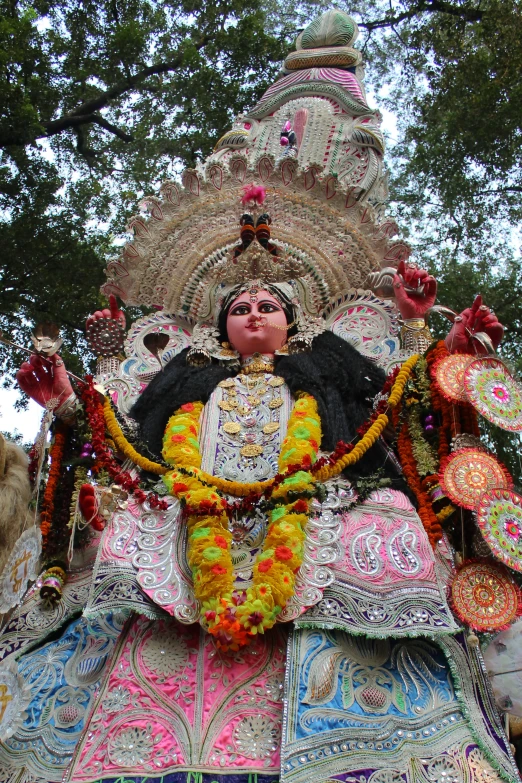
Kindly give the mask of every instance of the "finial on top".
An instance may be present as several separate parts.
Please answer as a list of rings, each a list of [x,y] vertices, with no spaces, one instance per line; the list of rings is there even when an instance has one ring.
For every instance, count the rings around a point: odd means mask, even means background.
[[[332,46],[351,46],[357,38],[359,33],[358,26],[354,19],[345,12],[335,9],[326,12],[311,22],[298,37],[296,43],[296,50],[320,48]]]

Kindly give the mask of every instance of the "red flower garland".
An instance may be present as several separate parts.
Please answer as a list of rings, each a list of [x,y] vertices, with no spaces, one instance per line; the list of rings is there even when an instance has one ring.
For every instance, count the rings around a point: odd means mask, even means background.
[[[151,507],[166,510],[169,506],[168,502],[160,499],[156,493],[152,492],[147,493],[140,488],[140,478],[132,478],[130,473],[121,469],[106,441],[103,407],[93,383],[93,377],[89,375],[85,379],[86,383],[81,392],[81,398],[84,403],[87,417],[92,435],[91,442],[93,449],[94,457],[93,474],[98,475],[102,470],[106,470],[115,483],[131,494],[140,503],[147,501]]]

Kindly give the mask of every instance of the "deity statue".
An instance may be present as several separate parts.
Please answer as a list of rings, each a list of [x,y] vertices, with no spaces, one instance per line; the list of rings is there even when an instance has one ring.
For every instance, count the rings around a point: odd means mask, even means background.
[[[445,459],[479,441],[471,403],[449,409],[433,377],[442,358],[483,356],[502,341],[503,326],[480,298],[456,316],[445,341],[433,341],[426,320],[436,301],[436,280],[410,260],[407,244],[392,240],[397,228],[384,217],[385,184],[379,116],[366,105],[356,23],[342,11],[329,11],[303,31],[278,80],[217,144],[209,160],[146,201],[151,216],[131,218],[134,237],[110,266],[104,291],[111,305],[87,320],[87,337],[99,355],[97,376],[72,385],[59,353],[41,350],[19,369],[18,384],[51,411],[44,420],[54,433],[48,482],[41,505],[44,571],[9,617],[0,636],[0,781],[99,783],[309,783],[494,783],[520,779],[487,679],[476,634],[465,629],[448,604],[448,590],[455,573],[455,550],[469,545],[455,519],[459,511],[438,477]],[[131,325],[124,340],[125,316],[115,299],[157,308]],[[47,450],[44,437],[32,456],[35,483]]]

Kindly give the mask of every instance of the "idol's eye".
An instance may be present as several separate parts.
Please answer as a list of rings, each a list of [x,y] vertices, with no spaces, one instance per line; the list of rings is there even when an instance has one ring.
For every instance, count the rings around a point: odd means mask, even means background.
[[[240,304],[232,309],[231,311],[231,315],[236,315],[240,316],[249,314],[251,309],[249,305],[247,304]]]
[[[264,313],[270,313],[279,311],[280,309],[277,305],[269,302],[265,302],[259,305],[259,312]]]

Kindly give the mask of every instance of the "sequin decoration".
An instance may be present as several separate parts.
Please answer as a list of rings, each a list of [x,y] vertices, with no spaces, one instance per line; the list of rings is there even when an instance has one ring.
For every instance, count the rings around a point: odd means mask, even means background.
[[[492,455],[472,448],[466,448],[455,452],[441,462],[440,468],[439,479],[442,489],[451,501],[467,509],[475,509],[483,493],[494,488],[511,488],[512,482],[510,475],[501,463]]]
[[[511,490],[505,489],[492,489],[481,497],[477,510],[477,522],[484,538],[493,553],[509,567],[518,571],[522,571],[522,496]]]
[[[472,561],[465,562],[458,570],[451,585],[451,599],[453,611],[460,620],[476,632],[496,632],[506,628],[518,617],[520,610],[520,590],[505,567],[501,564],[489,561]]]
[[[464,374],[464,383],[469,401],[482,416],[503,429],[510,431],[522,431],[522,389],[520,385],[510,373],[502,361],[494,357],[483,357],[470,363]]]
[[[445,357],[436,363],[433,369],[433,373],[436,381],[443,396],[450,402],[468,402],[466,390],[464,383],[464,374],[468,366],[473,360],[472,356],[456,353]]]

